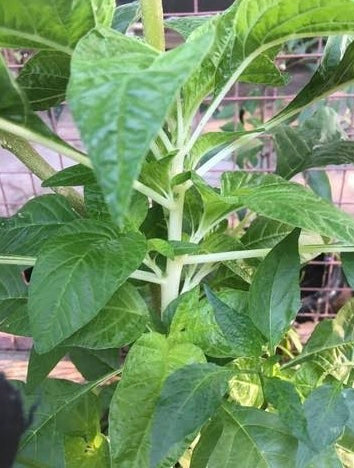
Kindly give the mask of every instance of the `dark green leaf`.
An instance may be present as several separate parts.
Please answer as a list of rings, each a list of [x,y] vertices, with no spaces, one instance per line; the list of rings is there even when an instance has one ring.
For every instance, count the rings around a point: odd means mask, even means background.
[[[239,172],[227,172],[222,175],[222,197],[230,203],[238,203],[261,215],[268,217],[277,221],[295,226],[352,244],[354,237],[354,219],[331,204],[317,196],[311,191],[298,184],[289,182],[274,174],[265,174]]]
[[[324,449],[336,441],[342,433],[349,416],[348,410],[341,392],[335,386],[327,385],[323,385],[313,391],[304,403],[304,410],[307,421],[308,433],[314,447],[319,451]]]
[[[124,283],[116,292],[95,318],[65,341],[65,346],[74,346],[92,349],[96,349],[119,348],[129,344],[134,341],[142,334],[149,319],[149,313],[146,304],[135,287],[129,283]]]
[[[64,196],[56,195],[44,195],[29,201],[12,217],[3,219],[0,223],[0,250],[2,254],[32,255],[36,255],[45,241],[57,232],[59,228],[74,220],[78,217]]]
[[[81,132],[82,137],[90,153],[96,174],[114,219],[120,223],[129,205],[133,182],[139,175],[142,163],[172,104],[176,94],[193,70],[202,60],[210,45],[210,36],[203,36],[190,44],[182,46],[168,53],[160,54],[141,42],[109,30],[100,29],[92,32],[81,41],[74,54],[69,92],[70,105]],[[133,128],[134,138],[130,137]]]
[[[272,350],[278,345],[287,330],[296,316],[300,306],[300,287],[299,283],[300,267],[300,260],[298,252],[298,248],[299,230],[294,230],[271,251],[259,266],[253,279],[250,290],[249,312],[254,324],[267,339]]]
[[[208,466],[208,462],[222,434],[223,430],[223,422],[220,414],[217,414],[209,423],[205,425],[201,432],[201,434],[198,443],[194,449],[192,455],[191,461],[190,468],[204,468]]]
[[[14,265],[1,265],[0,270],[0,331],[17,335],[31,336],[28,314],[27,313],[27,287],[23,281],[21,268]]]
[[[354,287],[354,253],[343,253],[341,254],[342,266],[343,270],[348,283],[353,289]]]
[[[167,378],[157,403],[152,430],[151,466],[156,466],[166,455],[174,445],[184,440],[184,438],[201,427],[220,405],[223,397],[227,390],[227,383],[230,377],[230,371],[211,363],[193,364],[177,370]]]
[[[112,28],[124,34],[128,29],[131,25],[139,20],[141,15],[140,2],[138,1],[134,1],[130,3],[118,6],[115,11],[112,24]]]
[[[81,164],[79,164],[64,169],[43,182],[41,186],[46,187],[74,186],[82,186],[94,183],[96,182],[92,169],[89,168]]]
[[[207,299],[213,308],[215,319],[226,340],[227,340],[234,351],[234,357],[249,357],[253,356],[258,357],[262,352],[262,347],[263,341],[260,334],[254,325],[249,315],[241,313],[237,310],[233,309],[223,302],[205,285],[204,287]]]
[[[339,459],[335,449],[333,446],[326,447],[325,449],[319,452],[311,449],[307,446],[300,442],[297,455],[296,464],[296,468],[343,468],[343,466]]]
[[[202,352],[196,347],[190,344],[175,344],[161,335],[154,333],[149,333],[141,337],[134,345],[129,353],[125,364],[122,378],[112,399],[110,411],[110,435],[113,465],[125,468],[135,468],[148,467],[151,447],[151,427],[156,405],[166,378],[176,370],[189,364],[201,362],[205,360]]]
[[[204,459],[208,457],[208,464],[201,464],[197,457],[193,457],[191,468],[203,468],[207,466],[215,468],[231,468],[235,467],[242,468],[294,468],[295,464],[297,445],[297,440],[293,437],[275,414],[252,408],[243,408],[231,403],[224,403],[220,413],[220,419],[215,422],[218,426],[222,425],[222,432],[215,427],[215,434],[219,439],[210,441],[214,446],[210,456],[208,448],[201,450],[200,446],[205,445],[207,441],[203,439],[209,434],[203,434],[195,450],[197,455],[200,451]]]
[[[29,312],[31,326],[37,352],[44,353],[51,349],[85,325],[97,315],[114,293],[140,265],[146,253],[146,242],[140,234],[134,233],[120,235],[115,227],[107,223],[97,222],[89,220],[73,222],[64,228],[54,237],[49,240],[41,251],[34,268],[29,291]]]
[[[277,378],[264,378],[264,393],[265,399],[277,409],[281,420],[287,427],[290,432],[298,439],[309,445],[309,437],[307,431],[307,423],[303,407],[299,396],[294,385],[292,383],[281,380]]]
[[[85,207],[88,214],[90,218],[107,222],[111,221],[111,218],[109,210],[103,196],[102,191],[100,187],[97,183],[92,183],[84,185],[84,195]]]
[[[110,349],[94,350],[79,348],[71,348],[69,354],[71,361],[86,380],[91,381],[95,380],[117,369],[118,367],[118,349]]]
[[[326,172],[322,170],[316,171],[312,170],[310,171],[305,171],[303,175],[305,180],[308,185],[317,195],[326,200],[330,202],[332,201],[332,191],[330,183],[329,178]]]
[[[286,224],[282,223],[260,216],[258,216],[250,225],[241,239],[242,244],[248,249],[269,248],[273,248],[292,231],[292,227]]]
[[[65,100],[66,89],[70,75],[70,56],[64,53],[55,51],[40,51],[27,62],[21,70],[17,80],[19,84],[25,92],[33,110],[45,110],[58,105]]]
[[[346,421],[346,425],[348,428],[354,435],[354,389],[350,388],[352,389],[347,389],[343,390],[342,394],[344,398],[344,400],[348,410],[349,416],[348,420]]]
[[[27,381],[26,391],[32,392],[38,385],[42,383],[47,376],[54,368],[57,364],[63,357],[66,353],[65,348],[57,347],[49,352],[41,355],[37,354],[34,348],[31,349],[28,366],[26,383]]]
[[[100,23],[96,17],[96,8],[102,5],[102,0],[57,0],[53,3],[46,0],[32,0],[30,4],[21,0],[15,0],[11,3],[5,2],[2,6],[0,13],[0,43],[2,47],[48,49],[55,49],[70,54],[76,43],[82,36],[96,25]],[[113,5],[113,0],[103,0],[108,4]]]

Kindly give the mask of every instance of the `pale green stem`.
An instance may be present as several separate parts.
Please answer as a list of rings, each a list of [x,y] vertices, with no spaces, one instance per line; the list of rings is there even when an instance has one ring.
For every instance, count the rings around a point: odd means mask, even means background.
[[[155,141],[153,141],[150,145],[150,149],[156,159],[158,160],[162,159],[163,156],[160,150],[160,149]]]
[[[165,147],[168,153],[169,153],[175,150],[175,149],[171,142],[169,138],[163,129],[160,129],[158,135],[161,141]]]
[[[144,28],[144,35],[147,43],[161,51],[165,51],[165,43],[164,26],[163,11],[162,0],[141,0],[141,4],[142,16]]]
[[[272,249],[268,248],[266,249],[260,249],[214,253],[208,254],[186,256],[183,264],[188,265],[209,263],[222,262],[236,260],[265,257]],[[299,245],[299,254],[333,253],[338,252],[354,252],[354,246],[332,244],[322,245]]]
[[[42,181],[47,179],[56,174],[55,169],[45,161],[42,157],[26,140],[6,132],[0,131],[0,146],[14,154],[27,168]],[[71,187],[53,187],[52,190],[59,194],[64,196],[78,213],[83,214],[85,213],[85,209],[83,197]]]

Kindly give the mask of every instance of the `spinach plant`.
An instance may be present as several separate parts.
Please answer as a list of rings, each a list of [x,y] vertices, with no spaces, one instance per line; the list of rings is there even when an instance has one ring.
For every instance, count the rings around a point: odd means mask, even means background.
[[[116,9],[114,0],[0,1],[0,46],[7,48],[23,48],[36,50],[16,79],[1,60],[0,144],[13,153],[56,193],[33,198],[12,217],[0,220],[0,330],[34,338],[26,383],[13,382],[23,394],[26,412],[36,402],[34,421],[21,439],[16,466],[66,467],[172,467],[179,461],[190,468],[353,466],[354,434],[353,346],[354,302],[347,304],[333,321],[321,321],[300,354],[279,352],[300,306],[299,272],[302,264],[323,251],[341,254],[347,279],[354,287],[354,219],[291,178],[296,174],[319,166],[354,162],[354,145],[343,136],[323,139],[308,124],[305,136],[288,125],[306,108],[354,81],[354,0],[238,0],[225,12],[215,17],[168,19],[165,26],[181,33],[186,42],[166,53],[161,0],[144,0]],[[274,58],[286,41],[329,35],[323,60],[308,84],[284,110],[252,131],[205,133],[206,126],[236,81],[281,86],[289,79],[276,68]],[[220,190],[209,186],[204,176],[220,162],[266,133],[274,133],[278,154],[277,174],[238,171],[221,174]],[[87,152],[70,146],[48,128],[36,113],[61,104],[66,98]],[[46,378],[59,360],[67,353],[86,379],[86,384]],[[79,164],[57,173],[40,155],[42,146],[61,153]],[[133,21],[142,16],[144,40],[125,34]],[[206,96],[212,99],[197,123],[195,117]],[[129,353],[119,368],[118,349],[129,346]],[[34,266],[28,288],[20,274]],[[226,222],[232,214],[235,221],[233,229]]]

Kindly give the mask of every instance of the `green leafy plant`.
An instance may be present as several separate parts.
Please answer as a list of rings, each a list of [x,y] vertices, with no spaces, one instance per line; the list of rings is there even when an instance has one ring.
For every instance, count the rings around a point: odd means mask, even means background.
[[[0,142],[57,193],[33,198],[12,217],[0,221],[0,330],[34,338],[26,383],[14,383],[23,394],[26,411],[37,402],[33,423],[21,438],[16,466],[173,467],[181,457],[191,467],[275,467],[352,466],[354,447],[353,332],[353,301],[346,305],[335,319],[320,322],[300,354],[283,354],[281,344],[292,325],[300,305],[300,265],[323,251],[341,254],[347,279],[353,287],[354,219],[312,191],[288,179],[313,167],[353,162],[353,143],[339,138],[323,140],[309,122],[294,130],[286,124],[304,109],[354,81],[354,43],[346,36],[354,33],[354,0],[238,0],[225,12],[212,18],[174,19],[167,26],[183,33],[186,43],[165,53],[161,0],[145,0],[114,10],[114,0],[0,1],[0,46],[10,48],[28,48],[36,51],[15,80],[1,60]],[[236,81],[281,86],[287,80],[272,62],[285,41],[329,35],[323,61],[309,83],[285,109],[252,131],[204,133],[205,127]],[[273,132],[278,149],[277,174],[225,172],[219,190],[208,185],[203,176],[231,153],[240,151],[265,132]],[[56,136],[35,113],[63,102],[66,98],[88,154],[83,153]],[[66,353],[89,383],[81,384],[45,378]],[[56,151],[79,163],[56,174],[31,144],[36,143]],[[141,14],[145,31],[144,41],[124,34]],[[213,99],[196,125],[195,116],[207,95]],[[117,350],[129,345],[129,353],[120,368]],[[20,272],[34,266],[28,289]],[[230,230],[227,220],[233,213],[237,225]],[[84,186],[83,196],[74,188]]]

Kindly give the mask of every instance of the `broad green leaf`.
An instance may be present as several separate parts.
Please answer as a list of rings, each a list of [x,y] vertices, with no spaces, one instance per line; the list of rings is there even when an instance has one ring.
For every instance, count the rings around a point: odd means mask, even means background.
[[[205,16],[194,16],[172,17],[168,18],[165,22],[165,27],[169,29],[173,30],[177,32],[186,40],[187,40],[191,33],[196,29],[204,24],[211,19],[210,16],[203,15]]]
[[[258,357],[262,352],[263,339],[257,329],[254,325],[249,315],[241,313],[237,310],[233,309],[223,302],[205,285],[204,289],[205,289],[206,296],[213,309],[215,319],[222,333],[227,341],[233,349],[235,354],[234,357],[253,357],[251,356]]]
[[[166,241],[167,240],[156,238],[158,239],[149,239],[148,242],[148,250],[156,252],[164,256],[173,260],[175,255],[174,249],[170,242]]]
[[[116,0],[92,0],[93,10],[95,15],[96,25],[100,25],[109,27],[112,23],[115,11],[116,5]]]
[[[354,253],[342,253],[341,255],[342,267],[347,281],[352,288],[354,288]]]
[[[44,242],[66,224],[73,221],[78,217],[66,199],[60,195],[44,195],[29,201],[12,217],[2,219],[0,223],[0,250],[2,254],[32,255],[36,255],[41,248]]]
[[[343,468],[343,466],[339,459],[335,449],[333,446],[326,447],[323,451],[317,451],[313,450],[304,444],[300,442],[299,445],[296,462],[296,468]]]
[[[140,234],[134,233],[120,235],[115,227],[107,223],[86,220],[74,222],[63,228],[56,236],[51,238],[40,251],[33,273],[29,290],[29,309],[30,321],[37,353],[45,353],[70,336],[85,325],[97,315],[114,293],[140,265],[146,253],[146,242]]]
[[[209,35],[205,35],[197,40],[166,53],[158,54],[155,50],[135,39],[126,37],[113,31],[97,28],[81,41],[75,51],[72,64],[72,73],[68,92],[70,106],[80,130],[84,142],[90,154],[96,175],[105,195],[106,200],[115,221],[120,223],[129,205],[133,182],[139,175],[143,160],[147,154],[152,141],[156,136],[173,103],[176,94],[193,70],[202,60],[209,48],[211,40]],[[133,130],[134,138],[130,137]]]
[[[64,453],[64,438],[68,435],[93,438],[99,429],[99,419],[97,398],[91,391],[107,379],[104,378],[86,385],[79,385],[65,380],[47,379],[39,391],[22,394],[25,405],[25,413],[28,413],[33,404],[40,404],[34,413],[34,420],[25,433],[20,443],[18,453],[18,466],[22,466],[20,460],[26,460],[29,466],[36,466],[65,468]],[[21,381],[16,384],[20,390],[24,390],[24,385]]]
[[[130,3],[118,6],[115,11],[112,23],[112,28],[124,34],[132,24],[140,19],[141,13],[140,5],[140,1],[134,1]]]
[[[346,420],[346,425],[352,432],[354,435],[354,389],[350,388],[352,389],[344,389],[342,393],[346,405],[349,413],[349,417],[347,421]]]
[[[109,443],[106,437],[102,434],[97,434],[93,440],[88,441],[83,437],[66,436],[64,442],[64,446],[66,466],[72,468],[110,468],[111,466],[109,447]]]
[[[303,361],[312,359],[322,355],[322,353],[334,350],[341,350],[347,345],[352,348],[354,341],[354,312],[353,314],[354,301],[350,300],[339,312],[334,320],[324,320],[318,324],[304,348],[302,353],[296,359],[289,362],[285,367],[289,367]]]
[[[222,434],[223,430],[223,422],[219,411],[211,421],[206,424],[201,431],[200,437],[197,444],[193,450],[191,459],[190,468],[204,468],[208,466],[208,462]]]
[[[26,384],[26,391],[32,392],[39,384],[41,384],[48,375],[54,368],[63,357],[66,353],[66,348],[58,347],[52,350],[48,353],[42,354],[41,355],[37,354],[34,348],[32,347],[29,359],[27,373]]]
[[[295,230],[272,249],[259,266],[255,274],[250,288],[249,299],[249,312],[254,324],[262,334],[266,337],[269,342],[270,349],[274,350],[281,340],[296,316],[301,304],[300,299],[300,287],[299,283],[300,267],[300,260],[298,252],[298,248],[299,230]]]
[[[170,168],[173,157],[168,156],[156,161],[145,161],[142,167],[140,177],[140,181],[144,184],[150,187],[154,190],[166,196],[171,196],[170,176],[169,178]]]
[[[0,140],[6,140],[6,134],[11,133],[31,141],[48,146],[58,151],[62,150],[71,153],[75,153],[76,158],[80,153],[65,142],[52,132],[49,128],[31,109],[27,97],[18,84],[6,66],[4,60],[1,55],[0,60],[0,87],[2,94],[5,98],[1,100],[0,107],[0,129],[3,130]],[[6,143],[6,147],[11,147],[11,141]],[[0,27],[0,38],[1,36],[1,25]],[[0,8],[0,18],[2,11]],[[22,0],[16,0],[17,3]],[[0,19],[0,25],[3,24]]]
[[[217,322],[212,306],[206,298],[197,303],[194,302],[196,298],[191,290],[189,298],[185,298],[186,302],[183,301],[180,306],[178,305],[172,320],[170,331],[171,338],[179,342],[191,342],[200,347],[209,356],[219,358],[245,356],[245,352],[239,343],[235,343],[229,340],[223,333]],[[217,293],[217,297],[230,308],[235,311],[235,317],[241,316],[242,318],[247,317],[248,309],[248,293],[244,291],[233,290],[229,289]],[[253,354],[259,346],[258,340],[254,345]],[[189,299],[192,301],[190,304]]]
[[[95,318],[65,341],[65,346],[74,346],[92,349],[120,348],[133,342],[142,334],[149,319],[149,313],[146,304],[135,287],[131,283],[126,283],[119,288],[108,302]]]
[[[125,364],[122,378],[112,399],[110,410],[110,422],[109,426],[113,465],[123,468],[135,468],[148,467],[151,447],[151,427],[156,405],[166,379],[174,371],[187,365],[206,361],[200,349],[190,344],[175,344],[161,335],[154,333],[150,333],[142,336],[133,346],[129,353]],[[163,432],[159,433],[163,438]]]
[[[95,183],[96,179],[91,169],[81,164],[76,164],[78,165],[71,166],[60,171],[42,183],[42,187],[49,187],[72,186],[82,186]]]
[[[306,183],[314,192],[316,194],[327,201],[332,202],[332,191],[330,183],[329,178],[326,172],[322,170],[316,171],[313,170],[309,171],[305,171],[303,174]]]
[[[23,281],[21,267],[13,265],[1,265],[0,270],[0,331],[17,335],[31,336],[28,316],[27,311],[27,287]]]
[[[95,350],[80,348],[71,348],[69,351],[69,355],[70,359],[77,369],[86,380],[91,381],[98,379],[104,375],[118,369],[118,349],[109,349]]]
[[[22,0],[15,0],[11,2],[2,2],[0,13],[0,43],[1,47],[47,49],[54,49],[70,55],[75,45],[79,39],[97,24],[96,8],[103,3],[112,4],[112,0],[58,0],[51,2],[44,0],[31,0],[30,4]]]
[[[166,327],[170,329],[172,323],[176,314],[177,314],[183,317],[192,311],[196,307],[198,307],[200,291],[199,286],[189,291],[179,295],[176,299],[171,302],[163,312],[162,320]],[[173,326],[170,331],[172,336],[174,330]]]
[[[221,404],[222,399],[227,390],[230,371],[211,363],[193,364],[178,369],[167,378],[156,406],[152,430],[151,466],[156,466],[166,455],[172,447],[200,428]]]
[[[222,424],[222,430],[216,431],[216,436],[220,435],[216,441],[210,441],[215,446],[205,465],[199,463],[197,457],[193,456],[191,468],[201,468],[207,466],[215,468],[231,468],[235,467],[242,468],[294,468],[295,464],[297,445],[297,440],[293,437],[275,414],[252,408],[241,407],[233,403],[224,403],[220,413],[221,422],[217,420],[218,425]],[[202,436],[195,450],[197,454],[203,452],[200,447],[206,444]]]
[[[322,383],[326,376],[327,375],[323,373],[323,369],[319,366],[315,360],[303,362],[301,366],[297,369],[292,378],[297,390],[302,396],[304,398],[308,397],[311,392],[318,386]]]
[[[292,383],[281,380],[278,378],[265,378],[263,390],[266,401],[274,406],[278,410],[279,416],[282,421],[287,427],[290,432],[298,439],[302,441],[306,444],[311,445],[307,431],[307,423],[303,406],[301,402],[300,397],[295,387]]]
[[[314,390],[306,400],[304,404],[304,409],[307,422],[308,433],[314,447],[319,451],[324,449],[336,441],[344,430],[344,427],[349,417],[349,413],[342,394],[336,386],[324,385]]]
[[[354,219],[331,204],[317,196],[311,191],[296,183],[289,182],[274,174],[264,174],[240,172],[225,172],[222,178],[222,197],[230,203],[238,203],[261,215],[271,219],[346,242],[352,245],[354,237]]]
[[[36,55],[29,59],[22,69],[17,80],[19,84],[26,94],[33,110],[45,110],[58,105],[65,100],[65,94],[70,75],[70,56],[64,53],[55,51],[39,51]]]
[[[246,249],[273,248],[291,232],[293,228],[286,224],[282,223],[260,216],[258,216],[250,225],[244,235],[242,236],[241,241]]]
[[[102,191],[99,185],[96,182],[91,184],[86,184],[84,187],[84,199],[86,211],[89,217],[94,219],[103,221],[107,222],[111,221],[110,213],[106,203],[104,199]]]

